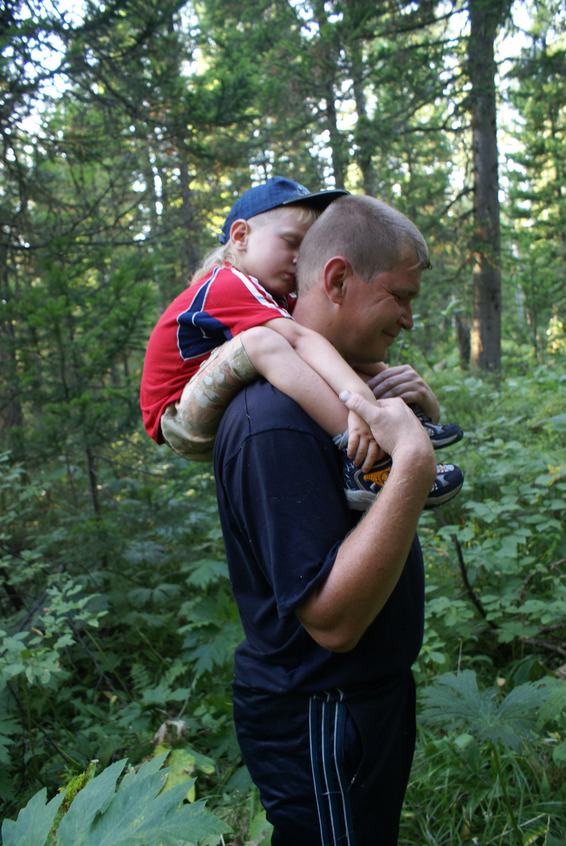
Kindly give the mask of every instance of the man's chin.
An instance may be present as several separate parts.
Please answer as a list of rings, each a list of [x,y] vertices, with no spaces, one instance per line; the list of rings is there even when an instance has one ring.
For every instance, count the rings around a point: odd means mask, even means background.
[[[397,336],[390,335],[384,334],[382,337],[380,347],[382,352],[382,356],[381,360],[385,360],[387,356],[389,349],[395,344],[397,340]]]
[[[387,361],[388,347],[383,347],[378,350],[373,351],[371,355],[366,354],[362,356],[357,357],[356,360],[349,360],[350,366],[363,372],[364,372],[364,365],[366,368],[378,362],[383,362]]]

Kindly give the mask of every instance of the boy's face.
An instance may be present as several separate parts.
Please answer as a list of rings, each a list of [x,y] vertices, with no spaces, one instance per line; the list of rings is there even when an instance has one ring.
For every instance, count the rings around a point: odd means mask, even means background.
[[[235,244],[239,256],[238,267],[245,273],[258,279],[265,289],[274,296],[284,296],[296,291],[296,263],[301,243],[313,221],[304,219],[299,209],[281,207],[273,211],[251,218],[247,221],[237,221],[232,230],[232,242],[237,235]],[[235,232],[234,228],[240,226],[240,232]]]

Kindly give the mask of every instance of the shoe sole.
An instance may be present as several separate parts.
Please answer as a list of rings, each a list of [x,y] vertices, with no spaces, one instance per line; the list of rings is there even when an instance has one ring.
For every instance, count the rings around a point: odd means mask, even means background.
[[[463,432],[462,430],[455,435],[448,436],[444,438],[434,438],[429,435],[432,445],[435,450],[454,444],[460,441],[463,437]],[[424,428],[426,429],[426,425]]]
[[[463,485],[463,480],[456,488],[452,488],[445,493],[438,496],[432,496],[428,498],[424,506],[425,510],[428,510],[446,503],[456,496],[461,490]]]
[[[349,507],[352,510],[366,511],[374,502],[378,493],[363,491],[346,490],[345,492]],[[463,486],[463,480],[456,488],[452,488],[448,491],[433,497],[428,498],[423,509],[428,510],[443,505],[459,494]]]

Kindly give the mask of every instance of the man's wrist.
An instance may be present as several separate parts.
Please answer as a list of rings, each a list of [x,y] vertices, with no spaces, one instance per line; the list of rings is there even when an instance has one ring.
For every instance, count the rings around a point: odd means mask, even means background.
[[[423,443],[422,445],[410,444],[405,444],[397,447],[392,456],[393,464],[391,473],[396,470],[395,474],[400,476],[405,475],[416,482],[422,481],[423,486],[429,485],[427,489],[433,484],[436,474],[436,461],[434,452],[430,443]]]

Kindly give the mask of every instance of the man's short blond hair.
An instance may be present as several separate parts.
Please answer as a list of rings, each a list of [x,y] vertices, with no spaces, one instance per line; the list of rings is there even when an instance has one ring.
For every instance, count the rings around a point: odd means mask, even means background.
[[[423,269],[431,267],[426,242],[417,227],[402,213],[375,198],[359,195],[348,195],[340,198],[331,203],[309,230],[301,245],[297,268],[298,292],[305,291],[317,281],[326,262],[334,256],[341,256],[347,261],[358,276],[369,283],[380,273],[394,269],[405,261],[414,259],[414,266]]]

